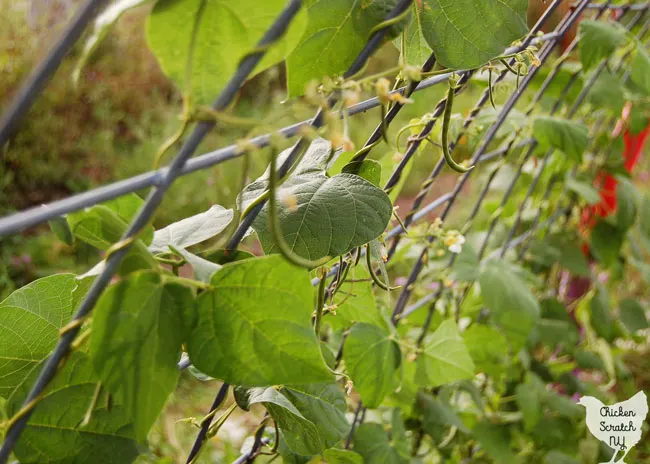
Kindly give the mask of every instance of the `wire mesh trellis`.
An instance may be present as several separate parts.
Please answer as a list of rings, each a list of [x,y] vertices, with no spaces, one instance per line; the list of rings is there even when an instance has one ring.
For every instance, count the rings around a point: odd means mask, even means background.
[[[6,463],[41,394],[52,379],[65,358],[82,324],[115,274],[130,245],[151,219],[168,189],[177,178],[244,155],[236,144],[191,159],[199,144],[215,124],[201,121],[187,139],[169,166],[42,206],[0,218],[0,237],[14,234],[57,217],[148,187],[152,187],[143,207],[120,240],[105,259],[106,265],[94,282],[71,321],[61,332],[60,341],[44,366],[6,436],[0,452],[0,464]],[[503,159],[513,151],[525,150],[478,252],[481,257],[488,251],[490,237],[501,217],[500,213],[512,195],[526,163],[534,153],[538,143],[534,138],[519,140],[522,134],[516,130],[500,148],[489,151],[497,134],[542,67],[548,62],[559,42],[587,10],[593,10],[597,19],[609,11],[616,11],[619,20],[632,12],[635,16],[625,25],[629,30],[644,23],[636,38],[643,39],[649,24],[646,15],[650,3],[614,5],[612,0],[595,4],[585,0],[578,1],[552,32],[540,35],[547,21],[564,0],[553,0],[526,38],[518,45],[506,50],[506,54],[521,52],[531,45],[540,45],[539,63],[533,66],[501,108],[495,121],[486,132],[470,159],[471,165],[479,165],[498,158]],[[89,0],[81,8],[57,45],[27,81],[0,123],[0,147],[4,144],[58,65],[91,20],[102,0]],[[412,224],[428,217],[432,211],[444,206],[440,219],[445,220],[452,211],[465,185],[478,169],[470,170],[461,176],[453,189],[422,205],[445,164],[442,157],[422,185],[405,217],[404,227],[398,226],[386,232],[385,239],[392,240],[387,259],[392,258],[401,239]],[[572,197],[566,206],[557,205],[554,213],[542,221],[545,208],[540,204],[528,230],[516,237],[523,212],[541,180],[553,150],[545,153],[504,240],[492,253],[502,256],[510,249],[524,245],[519,252],[519,260],[523,257],[528,239],[550,227],[557,219],[565,216],[575,202]],[[242,60],[236,72],[212,106],[216,110],[226,109],[268,48],[281,37],[303,4],[300,0],[290,0],[254,50]],[[442,286],[409,306],[413,285],[423,270],[427,250],[426,246],[412,268],[393,310],[392,319],[394,325],[420,308],[430,305],[418,342],[422,342],[429,327]],[[406,152],[384,187],[388,192],[395,187],[423,141],[430,135],[446,107],[448,99],[444,98],[435,106],[430,118],[418,135],[410,139]],[[535,105],[541,101],[579,41],[578,36],[555,63],[523,115],[527,118],[531,116]],[[344,77],[356,75],[382,43],[386,30],[380,29],[374,32]],[[367,140],[359,160],[365,159],[381,137],[385,127],[391,124],[404,106],[396,102]],[[576,115],[599,76],[610,64],[605,59],[592,73],[565,116],[570,119]],[[450,151],[456,148],[491,98],[487,88],[462,124],[462,128],[450,146]],[[463,227],[463,232],[469,232],[499,170],[498,164],[487,178]],[[410,83],[394,91],[406,96],[447,81],[451,74],[443,74]],[[230,250],[236,249],[264,205],[261,201],[242,221],[226,247]],[[298,135],[304,126],[321,127],[325,122],[325,110],[320,109],[311,119],[280,129],[279,133],[288,138]],[[309,146],[308,138],[300,138],[278,171],[279,176],[284,176]],[[205,442],[214,414],[209,414],[203,422],[187,461],[192,462]],[[253,447],[236,462],[252,462],[262,447],[265,418],[255,434]],[[580,76],[581,70],[574,72],[550,111],[552,115],[561,111],[563,101]],[[380,105],[378,98],[372,98],[345,109],[348,115],[358,114]],[[354,428],[364,420],[365,408],[359,403],[345,445],[349,448]],[[460,79],[455,93],[463,93],[475,70],[458,71]],[[210,409],[210,413],[219,409],[227,394],[230,385],[223,383]],[[411,6],[412,0],[400,0],[387,17],[387,21],[398,16]],[[271,133],[249,140],[254,146],[263,147],[271,144]],[[343,263],[332,268],[326,278],[334,277],[328,291],[335,285]],[[431,71],[437,62],[433,53],[421,67],[423,73]],[[551,177],[542,196],[542,203],[549,198],[557,179]],[[501,83],[509,72],[505,68],[495,80],[495,84]],[[330,108],[339,96],[336,92],[329,97]],[[606,124],[604,117],[595,125],[599,129]],[[429,245],[436,239],[430,235]],[[622,59],[615,70],[620,71]],[[454,255],[447,264],[453,265]]]

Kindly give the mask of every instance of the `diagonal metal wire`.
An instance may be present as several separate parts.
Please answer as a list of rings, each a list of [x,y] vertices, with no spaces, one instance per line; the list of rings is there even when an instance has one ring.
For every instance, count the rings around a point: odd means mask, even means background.
[[[167,173],[169,167],[164,167],[157,170],[148,172],[60,200],[43,205],[35,207],[0,218],[0,237],[11,235],[66,214],[149,187],[160,185]],[[186,162],[178,176],[184,176],[239,157],[244,155],[239,145],[234,144],[194,157]],[[374,97],[354,105],[344,110],[350,115],[356,115],[367,111],[380,105],[378,99]],[[446,82],[450,74],[444,74],[425,79],[418,84],[414,93]],[[277,132],[288,138],[296,136],[302,128],[309,125],[313,119],[309,119],[280,129]],[[265,134],[246,141],[260,148],[268,146],[270,142],[271,134]],[[532,44],[540,44],[559,37],[559,33],[553,32],[534,39]],[[515,53],[522,50],[521,46],[509,48],[505,53]],[[409,94],[407,85],[392,92]]]
[[[21,88],[9,107],[4,113],[0,125],[0,156],[2,152],[2,148],[33,103],[38,97],[50,78],[56,71],[65,55],[70,51],[105,0],[88,0],[79,9],[75,16],[71,21],[56,45],[52,49],[44,60],[37,66]]]
[[[383,40],[389,26],[386,26],[374,32],[362,50],[353,63],[344,74],[342,78],[347,79],[359,73],[364,67],[368,59],[377,49]],[[226,246],[226,250],[233,250],[237,248],[255,219],[259,214],[265,205],[267,201],[261,201],[244,217]],[[302,136],[294,146],[284,162],[278,170],[277,174],[278,178],[283,178],[307,149],[310,144],[310,140]],[[407,10],[413,2],[413,0],[400,0],[387,16],[385,20],[387,21],[398,16]],[[324,124],[326,109],[320,109],[316,114],[310,124],[314,128],[319,128]],[[328,100],[328,107],[332,107],[337,103],[339,96],[335,92]]]
[[[32,412],[36,400],[45,389],[54,376],[58,368],[65,358],[73,341],[80,329],[82,322],[92,310],[101,294],[117,271],[119,265],[126,254],[134,238],[149,222],[162,200],[164,195],[178,175],[185,163],[214,125],[211,121],[198,124],[173,161],[160,185],[153,189],[139,212],[120,241],[124,245],[116,249],[106,260],[105,268],[93,283],[74,316],[67,330],[64,330],[56,347],[46,362],[23,404],[24,413],[6,432],[4,443],[0,451],[0,464],[6,463]],[[302,6],[302,0],[290,0],[285,8],[259,42],[258,49],[244,58],[239,65],[237,70],[212,106],[217,111],[225,110],[232,101],[238,91],[270,46],[283,36],[289,25]]]
[[[569,117],[573,116],[582,103],[593,86],[599,74],[606,68],[608,60],[604,60],[595,70],[576,99],[569,112]],[[507,250],[521,243],[534,234],[538,226],[540,210],[535,220],[528,231],[515,239],[511,239],[511,243],[505,242],[502,249]],[[401,317],[405,317],[428,303],[435,302],[440,295],[440,290],[429,294],[406,309]],[[466,222],[465,227],[470,224],[487,192],[490,183],[493,177],[489,177],[485,187],[481,191],[470,216]],[[627,26],[628,31],[637,25],[650,7],[650,3],[647,3],[644,9],[630,9],[623,11],[639,11]],[[560,97],[554,106],[553,112],[557,111],[560,101],[567,92],[569,88],[575,81],[577,76],[574,74],[561,93]],[[539,229],[554,222],[560,215],[558,211],[563,212],[570,211],[570,207],[558,209],[552,216],[552,220],[545,221]],[[557,179],[552,177],[543,196],[542,203],[549,198],[553,186]],[[512,193],[515,180],[509,186],[501,203],[502,208]],[[650,26],[647,22],[637,36],[638,40],[644,36]],[[480,257],[490,236],[486,236],[482,242]],[[615,71],[617,71],[624,65],[626,56],[622,58]],[[498,219],[498,215],[492,222],[489,231],[493,230],[495,224]],[[520,173],[527,156],[519,166],[518,171]],[[452,266],[455,256],[451,257],[448,267]],[[543,168],[539,168],[538,177],[543,172]],[[495,255],[504,254],[496,250]],[[596,126],[601,127],[603,119]],[[538,100],[539,94],[533,101]],[[524,211],[522,206],[519,213]],[[532,138],[533,143],[537,142]],[[544,88],[549,86],[542,86]]]
[[[24,415],[8,430],[0,455],[0,464],[5,464],[30,415],[34,404],[66,357],[68,350],[82,323],[115,273],[131,242],[151,219],[169,186],[180,176],[241,156],[235,144],[190,160],[199,143],[213,127],[214,123],[200,123],[189,137],[170,166],[59,201],[0,219],[0,236],[16,232],[64,214],[146,187],[153,187],[142,209],[127,230],[115,251],[109,254],[104,270],[95,281],[44,367],[23,405]],[[0,145],[31,104],[92,16],[92,11],[102,0],[89,0],[74,20],[61,41],[24,87],[0,125]],[[611,1],[601,4],[591,4],[586,0],[579,1],[554,32],[539,38],[534,36],[562,0],[554,0],[538,23],[520,46],[509,49],[506,53],[515,53],[534,43],[544,43],[539,59],[543,63],[549,58],[555,46],[586,9],[597,9],[599,17],[607,9],[639,12],[634,27],[650,5],[611,5]],[[261,41],[258,49],[244,59],[228,85],[212,106],[216,111],[226,108],[268,47],[280,38],[303,3],[299,0],[291,0]],[[518,91],[509,98],[472,157],[472,163],[476,164],[507,155],[511,150],[528,147],[528,153],[532,153],[537,142],[533,138],[515,144],[517,136],[511,138],[505,147],[488,152],[490,144],[540,67],[533,67]],[[435,167],[406,217],[406,228],[415,221],[425,218],[433,210],[444,205],[443,220],[449,214],[472,171],[462,176],[454,190],[439,197],[425,207],[421,206],[432,184],[444,165],[442,159]],[[447,103],[444,98],[436,106],[429,121],[416,139],[409,144],[404,157],[392,174],[385,187],[388,191],[395,186],[423,140],[431,132]],[[393,312],[393,320],[396,325],[400,318],[435,300],[435,292],[406,308],[414,283],[422,269],[425,250],[413,268]],[[523,243],[538,230],[549,225],[567,210],[559,208],[550,218],[518,237],[513,237],[519,222],[519,214],[502,249],[506,250]],[[375,32],[344,77],[355,75],[383,41],[385,29]],[[364,145],[368,149],[359,159],[365,158],[374,144],[380,140],[383,128],[392,122],[402,108],[401,104],[394,104]],[[415,82],[395,91],[407,96],[416,91],[446,82],[449,73]],[[279,130],[286,136],[296,136],[305,124],[317,128],[323,125],[325,112],[321,109],[313,118]],[[280,175],[284,175],[300,157],[310,143],[304,138],[300,138],[279,170]],[[263,202],[243,220],[229,244],[229,249],[235,249],[263,206]],[[486,90],[464,122],[462,132],[451,145],[452,151],[490,98]],[[204,420],[187,462],[196,457],[207,437],[211,420]],[[356,114],[380,105],[375,97],[343,110],[349,114]],[[394,18],[411,6],[413,0],[400,0],[387,18]],[[536,95],[535,101],[539,100],[559,71],[560,63],[553,70]],[[223,383],[211,408],[211,412],[219,408],[230,387]],[[364,422],[365,410],[359,403],[349,438],[358,423]],[[399,237],[407,231],[397,227],[387,233],[387,237],[395,239],[391,250],[395,249]],[[473,74],[473,70],[460,71],[460,93]],[[270,133],[253,139],[252,143],[261,147],[270,144]],[[423,65],[422,72],[429,72],[436,63],[433,54]],[[587,91],[583,90],[569,115],[573,116],[583,101]],[[576,72],[565,89],[564,95],[578,77]],[[507,71],[502,71],[494,83],[499,83],[505,78]],[[336,103],[338,95],[334,94],[329,101],[329,108]],[[248,455],[243,461],[251,463],[255,456]],[[531,195],[539,180],[535,180],[529,191]],[[589,89],[595,81],[593,75],[588,84]],[[560,107],[559,100],[553,110],[554,114]],[[548,188],[543,197],[549,196],[552,188]]]
[[[474,164],[484,154],[511,111],[535,76],[540,67],[534,66],[520,84],[520,90],[513,94],[504,105],[497,119],[487,132],[481,144],[473,155],[470,163]],[[418,258],[409,275],[393,311],[392,318],[395,322],[399,317],[400,313],[404,310],[412,292],[412,286],[422,270],[428,251],[426,246]],[[461,190],[474,170],[471,170],[461,176],[440,218],[444,221],[449,213]],[[578,19],[588,4],[587,0],[583,0],[568,17],[560,30],[563,35],[574,22]],[[549,40],[539,53],[540,66],[548,59],[558,42]],[[432,235],[427,242],[432,243],[435,239]]]
[[[344,79],[355,75],[362,70],[369,57],[373,54],[381,43],[386,33],[387,26],[376,31],[344,75]],[[261,211],[266,202],[261,202],[244,217],[228,243],[227,250],[233,250],[237,248],[255,218]],[[299,159],[302,154],[308,147],[310,142],[307,138],[301,137],[292,149],[287,158],[280,167],[277,174],[279,178],[283,177]],[[203,421],[200,432],[197,436],[191,454],[201,449],[207,436],[207,431],[211,425],[214,408],[208,412],[208,420]],[[385,21],[398,16],[408,9],[412,5],[412,0],[401,0],[386,17]],[[320,127],[324,122],[325,110],[320,109],[316,114],[310,124],[314,128]],[[336,94],[329,97],[328,107],[333,107],[337,100]],[[188,464],[194,458],[189,455]],[[216,399],[212,406],[218,405]]]

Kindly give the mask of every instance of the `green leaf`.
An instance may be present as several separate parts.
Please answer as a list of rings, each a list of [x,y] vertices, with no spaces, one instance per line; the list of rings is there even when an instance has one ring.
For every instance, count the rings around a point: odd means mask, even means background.
[[[192,266],[195,279],[204,282],[209,282],[214,274],[215,273],[222,268],[222,266],[200,257],[182,249],[177,248],[178,253]]]
[[[313,311],[312,288],[307,272],[291,265],[278,255],[227,264],[211,278],[213,289],[202,294],[197,300],[199,320],[192,333],[188,345],[189,356],[196,367],[207,374],[235,385],[252,386],[263,386],[296,383],[313,383],[330,380],[331,376],[321,355],[319,343],[311,327],[311,316]]]
[[[511,451],[510,442],[511,440],[509,430],[506,426],[498,425],[494,425],[488,422],[479,422],[472,431],[474,436],[486,452],[495,462],[504,463],[513,463],[517,462],[516,455]]]
[[[441,436],[448,427],[455,427],[464,433],[469,433],[469,431],[456,413],[451,405],[433,397],[432,395],[421,392],[417,394],[417,404],[422,413],[423,419],[423,425],[425,430],[432,438],[436,439]]]
[[[557,118],[545,117],[539,117],[534,120],[533,129],[534,135],[544,149],[558,149],[568,156],[574,162],[581,162],[589,140],[587,127],[585,125],[571,121]]]
[[[342,173],[346,173],[355,174],[366,180],[375,186],[380,187],[381,177],[381,164],[375,160],[364,160],[360,162],[349,163],[342,168]]]
[[[589,263],[582,251],[580,244],[574,241],[561,237],[559,241],[555,241],[552,243],[557,244],[559,252],[558,261],[561,265],[575,275],[585,277],[590,277],[591,273]]]
[[[101,250],[107,250],[121,239],[128,226],[126,221],[108,206],[102,205],[97,205],[86,210],[68,215],[67,219],[70,229],[75,237]],[[129,251],[120,266],[120,273],[124,274],[141,269],[150,269],[157,266],[156,262],[144,243],[140,238],[133,242]],[[93,275],[100,273],[96,271]],[[101,271],[101,267],[96,270]]]
[[[409,443],[407,440],[406,429],[400,408],[392,408],[390,428],[390,433],[391,443],[393,447],[402,458],[410,458],[410,448]]]
[[[332,448],[325,451],[324,454],[325,461],[329,464],[364,464],[362,456],[352,451],[341,449]]]
[[[530,379],[527,379],[526,383],[519,384],[515,389],[515,398],[517,406],[523,415],[525,431],[530,432],[542,417],[542,408],[538,390],[534,386],[530,384]]]
[[[95,18],[91,32],[89,36],[85,41],[83,49],[72,73],[72,81],[77,84],[82,70],[91,56],[110,31],[112,27],[124,13],[148,2],[150,0],[117,0],[108,6]]]
[[[561,416],[574,420],[579,420],[584,417],[584,409],[575,403],[572,399],[565,395],[559,394],[552,390],[544,390],[544,402],[549,409],[557,413]]]
[[[479,279],[480,263],[478,255],[472,246],[468,243],[463,245],[461,253],[456,258],[452,267],[452,272],[451,276],[454,280],[465,281],[474,281]]]
[[[636,331],[646,329],[650,327],[645,311],[638,301],[631,299],[625,299],[620,302],[620,307],[619,309],[621,321],[630,332],[635,333]]]
[[[148,42],[166,75],[172,79],[179,88],[187,92],[190,86],[186,81],[187,58],[191,58],[191,90],[194,104],[209,104],[223,89],[245,55],[254,50],[264,34],[286,5],[285,0],[267,0],[263,2],[244,0],[233,2],[225,0],[163,0],[157,2],[149,19],[147,30]],[[269,49],[255,69],[251,76],[261,72],[286,58],[296,46],[305,30],[308,15],[304,8],[294,18],[284,36]]]
[[[571,176],[566,176],[566,187],[571,191],[576,193],[584,200],[590,205],[595,205],[600,203],[601,199],[600,194],[596,188],[586,182],[580,181],[576,179]]]
[[[641,238],[646,245],[646,249],[650,251],[650,194],[645,194],[641,202],[639,210],[639,222],[638,226]]]
[[[646,97],[650,95],[650,57],[642,45],[639,44],[636,49],[635,57],[632,63],[630,79],[635,89],[643,93]]]
[[[12,391],[19,386],[35,367],[50,354],[59,339],[59,330],[70,321],[75,309],[73,292],[79,285],[73,274],[58,274],[39,279],[15,291],[0,304],[0,397],[8,398]]]
[[[328,315],[325,320],[336,327],[347,328],[356,322],[372,324],[382,326],[383,320],[378,309],[373,289],[373,284],[369,273],[366,266],[359,265],[351,268],[348,272],[347,278],[341,286],[340,291],[334,301],[337,306],[335,317]]]
[[[605,69],[597,78],[591,90],[588,94],[588,100],[593,106],[599,109],[604,108],[609,110],[616,115],[620,114],[625,103],[625,99],[620,78]]]
[[[412,10],[413,18],[405,27],[402,35],[394,41],[398,49],[402,49],[401,41],[404,41],[405,62],[409,65],[414,66],[419,66],[423,65],[432,53],[432,50],[424,37],[422,19],[422,12],[417,2],[414,2],[411,8]]]
[[[605,289],[599,285],[599,289],[595,296],[590,300],[590,322],[596,333],[599,336],[610,342],[613,341],[614,336],[613,327],[613,320],[609,303],[609,297]]]
[[[144,201],[141,197],[134,193],[121,196],[100,204],[105,206],[117,214],[125,223],[131,223],[138,213],[144,205]],[[140,234],[139,237],[146,245],[150,244],[153,237],[154,231],[152,226],[148,224]]]
[[[66,219],[62,216],[58,216],[48,222],[48,224],[52,230],[59,240],[66,244],[70,246],[74,244],[74,237]]]
[[[384,19],[390,10],[382,15],[375,3],[390,3],[383,0],[311,0],[308,4],[308,26],[299,44],[287,59],[287,80],[289,95],[293,97],[303,94],[307,85],[314,80],[320,82],[324,76],[342,75],[361,51],[369,38],[372,29]]]
[[[476,366],[476,370],[497,379],[504,373],[509,361],[507,341],[502,333],[495,328],[485,325],[475,323],[470,326],[462,335],[470,355]]]
[[[544,464],[579,464],[581,462],[557,450],[551,450],[544,458]]]
[[[579,44],[580,58],[584,69],[588,70],[598,64],[603,60],[610,57],[614,53],[618,46],[625,42],[627,33],[625,29],[617,23],[594,20],[585,20],[580,22],[579,29],[579,33],[581,37]]]
[[[108,411],[106,395],[100,391],[99,397],[92,410],[88,425],[81,424],[93,402],[99,380],[93,369],[89,358],[83,353],[78,351],[72,353],[45,390],[39,403],[32,415],[15,448],[15,455],[22,464],[84,464],[90,462],[100,464],[120,464],[133,462],[138,454],[138,450],[128,412],[124,407],[116,403]],[[42,366],[40,363],[32,369],[29,376],[12,391],[7,403],[7,411],[11,416],[19,410]]]
[[[590,249],[599,262],[605,267],[610,267],[617,261],[623,242],[624,237],[620,230],[604,221],[599,221],[591,231],[590,242]]]
[[[309,456],[320,453],[323,447],[318,429],[315,424],[304,417],[301,413],[284,395],[274,388],[252,388],[249,393],[249,405],[260,403],[264,405],[280,429],[281,439],[289,448],[290,450],[299,455]]]
[[[324,449],[329,448],[338,442],[348,431],[349,425],[345,416],[346,405],[344,396],[340,388],[334,383],[319,384],[284,387],[280,390],[272,388],[254,388],[248,391],[248,406],[262,402],[277,423],[283,439],[292,451],[300,455],[308,456],[322,453]]]
[[[522,280],[511,269],[504,261],[496,260],[488,260],[485,265],[479,280],[483,300],[492,313],[494,322],[504,330],[510,342],[512,351],[516,353],[525,343],[531,330],[539,317],[540,309],[537,300]]]
[[[311,147],[290,178],[282,184],[277,193],[280,224],[285,239],[293,251],[305,259],[317,260],[327,256],[335,257],[345,253],[376,238],[384,232],[392,214],[392,205],[387,195],[380,189],[358,176],[344,173],[328,178],[325,173],[329,156],[330,143],[318,139]],[[266,254],[276,252],[276,245],[268,228],[268,204],[253,224]],[[241,195],[243,209],[267,189],[268,168],[264,175],[245,188]],[[293,198],[296,204],[287,205],[283,198]],[[281,159],[287,157],[291,148],[281,154]]]
[[[229,225],[233,218],[234,214],[232,209],[226,209],[219,205],[213,205],[210,209],[202,213],[181,220],[155,232],[152,242],[148,249],[153,253],[161,253],[169,251],[169,245],[179,248],[186,248],[202,242],[215,236],[221,232]]]
[[[391,339],[391,334],[385,329],[375,325],[360,323],[353,326],[345,341],[343,356],[347,370],[365,406],[372,409],[377,408],[393,388],[395,371],[398,366],[400,358],[399,346]]]
[[[501,54],[513,42],[524,36],[527,31],[526,18],[528,6],[528,0],[483,0],[479,2],[472,0],[424,0],[421,13],[422,33],[428,43],[435,52],[439,63],[447,68],[458,69],[471,69],[479,67]],[[486,34],[486,31],[499,31],[498,34]]]
[[[293,385],[283,388],[281,391],[301,413],[306,419],[317,425],[318,431],[323,449],[332,447],[349,432],[349,424],[345,415],[347,409],[345,396],[340,386],[335,383],[319,383],[321,384]],[[295,440],[303,440],[301,436]]]
[[[364,423],[355,430],[354,437],[354,451],[360,454],[364,459],[364,463],[403,464],[410,462],[406,457],[401,456],[396,449],[392,446],[387,434],[384,429],[380,424],[372,423]]]
[[[560,417],[545,416],[541,419],[532,432],[533,437],[540,447],[547,448],[554,448],[559,447],[565,450],[577,448],[577,433],[578,429],[570,420]]]
[[[426,338],[423,347],[423,351],[416,360],[416,371],[415,382],[419,385],[432,387],[474,377],[475,367],[456,324],[453,320],[444,320],[434,333]]]
[[[636,190],[632,182],[627,179],[619,177],[616,193],[617,204],[616,217],[616,224],[619,230],[625,231],[631,228],[636,221],[637,213],[637,203]]]
[[[574,325],[569,322],[560,320],[542,318],[538,320],[535,327],[538,340],[553,350],[559,345],[569,348],[575,345],[579,340],[578,332]]]
[[[187,337],[189,327],[184,312],[193,310],[193,296],[190,290],[177,284],[165,284],[159,274],[151,272],[135,273],[111,287],[102,295],[94,311],[90,350],[93,363],[104,385],[121,400],[132,416],[138,440],[144,441],[150,429],[177,383],[180,373],[177,366],[181,350],[181,344]]]

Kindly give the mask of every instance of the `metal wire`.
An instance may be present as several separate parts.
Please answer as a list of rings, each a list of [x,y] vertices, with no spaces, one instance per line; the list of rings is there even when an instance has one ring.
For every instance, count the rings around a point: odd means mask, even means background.
[[[510,229],[509,238],[504,243],[501,249],[495,250],[490,256],[503,256],[506,251],[522,243],[544,227],[549,226],[563,215],[557,212],[565,213],[571,210],[571,206],[564,208],[558,207],[552,217],[538,226],[541,212],[540,208],[529,230],[513,240],[512,236],[517,227],[518,222]],[[608,60],[604,60],[594,71],[576,99],[569,112],[568,117],[574,116],[595,83],[600,73],[607,68]],[[401,317],[405,317],[426,304],[437,301],[440,294],[439,290],[427,295],[406,309]],[[485,197],[491,181],[494,177],[490,177],[480,194],[468,219],[466,225],[471,222]],[[638,11],[636,15],[627,26],[628,31],[637,25],[650,7],[650,4],[645,4],[643,9],[638,8],[634,9],[630,8],[624,11]],[[577,71],[569,80],[553,107],[552,113],[558,110],[559,104],[575,81],[580,71]],[[501,203],[502,209],[513,192],[518,175],[515,175],[508,187]],[[479,254],[479,258],[483,255],[491,232],[499,217],[495,217],[491,223],[488,232],[482,241],[481,250]],[[521,203],[517,214],[520,221],[527,200],[533,192],[532,186],[526,194],[526,199]],[[549,198],[555,179],[552,179],[543,195],[542,203]],[[648,30],[650,24],[646,23],[637,35],[638,39],[642,38]],[[520,164],[516,172],[520,173],[532,150],[530,150]],[[544,164],[539,169],[533,184],[536,184],[544,169]],[[537,141],[532,138],[519,145],[536,145]],[[618,64],[614,72],[619,71],[625,61],[625,56]],[[542,95],[538,94],[532,101],[539,101]],[[549,87],[550,82],[541,87],[540,91]],[[447,267],[451,266],[455,258],[454,254]],[[453,194],[447,193],[442,198],[453,197]],[[601,120],[595,127],[599,127],[603,124]],[[595,134],[599,129],[594,130]]]
[[[46,58],[37,66],[16,95],[8,109],[4,113],[0,125],[0,156],[3,147],[25,114],[39,95],[51,77],[57,70],[64,56],[70,51],[105,0],[87,0],[85,4],[81,6],[58,42],[52,49]]]
[[[158,186],[151,191],[143,206],[123,236],[121,242],[125,244],[107,258],[105,268],[93,283],[74,316],[71,322],[81,322],[92,310],[101,294],[117,271],[119,265],[128,251],[130,244],[129,240],[135,237],[148,223],[161,202],[166,191],[176,178],[187,160],[194,152],[199,144],[212,128],[215,123],[201,122],[195,129],[172,162],[164,178]],[[259,44],[259,50],[247,55],[240,63],[237,70],[212,106],[215,110],[220,111],[228,107],[245,81],[264,55],[267,48],[283,36],[290,23],[302,6],[302,0],[290,0],[285,8],[265,34]],[[47,360],[31,390],[23,403],[24,409],[43,392],[53,377],[66,356],[72,343],[80,329],[80,323],[63,334],[52,354]],[[33,410],[32,407],[18,419],[6,433],[3,445],[0,449],[0,464],[6,463]]]
[[[95,281],[72,319],[80,324],[63,334],[52,355],[47,361],[24,403],[23,408],[42,393],[65,358],[83,320],[90,312],[115,273],[131,242],[150,221],[167,190],[178,177],[242,156],[236,144],[190,159],[200,142],[215,124],[204,121],[198,125],[169,166],[42,206],[0,218],[0,237],[15,233],[62,215],[147,187],[153,187],[142,208],[120,241],[121,246],[107,258],[105,268]],[[583,0],[574,5],[573,11],[565,16],[554,32],[536,38],[537,33],[563,0],[554,0],[521,45],[505,50],[506,54],[517,53],[532,44],[544,44],[539,54],[540,64],[532,67],[516,92],[510,96],[498,115],[496,122],[489,128],[471,159],[472,164],[480,164],[506,155],[519,148],[527,149],[524,162],[538,144],[534,138],[519,142],[513,136],[506,146],[492,151],[487,151],[508,116],[532,81],[538,70],[550,57],[555,47],[586,9],[598,9],[598,16],[608,9],[639,12],[628,28],[634,27],[649,8],[649,4],[613,6],[611,2],[596,4]],[[55,48],[22,89],[0,124],[0,146],[28,109],[65,54],[85,27],[100,0],[88,0]],[[281,37],[302,4],[301,0],[291,0],[260,42],[258,50],[247,56],[212,107],[218,111],[226,108],[268,47]],[[425,218],[436,209],[443,206],[442,220],[449,215],[472,171],[461,176],[455,188],[421,207],[434,181],[445,165],[442,158],[434,168],[416,198],[405,220],[405,227]],[[436,301],[440,292],[432,292],[411,306],[406,306],[411,295],[412,285],[420,274],[427,251],[426,246],[410,273],[393,311],[393,323]],[[502,248],[493,252],[503,254],[506,250],[518,246],[566,213],[567,209],[558,208],[550,218],[540,223],[541,207],[531,229],[514,238],[524,206],[541,177],[541,169],[518,212],[517,218]],[[389,191],[395,186],[425,137],[430,134],[448,102],[443,98],[435,107],[431,118],[407,149],[403,158],[391,175],[384,189]],[[358,73],[382,42],[386,31],[382,29],[375,32],[343,77],[349,77]],[[7,432],[0,454],[0,464],[5,464],[31,414],[29,409]],[[402,104],[394,104],[363,146],[369,149],[359,159],[365,158],[374,144],[380,140],[383,129],[391,123],[402,109]],[[449,147],[453,150],[489,100],[489,90],[485,90],[463,124],[461,132]],[[413,93],[447,81],[449,73],[410,83],[396,91],[408,96]],[[287,137],[296,136],[305,125],[317,128],[323,125],[325,113],[320,109],[312,119],[282,128],[278,131]],[[229,250],[236,248],[264,204],[260,203],[242,222],[228,245]],[[278,171],[280,176],[286,174],[308,146],[308,139],[300,138]],[[212,420],[210,415],[204,420],[187,462],[194,459],[206,440]],[[381,104],[376,97],[343,110],[350,115],[364,112]],[[538,103],[563,65],[561,60],[552,70],[533,100]],[[386,239],[393,239],[390,258],[406,230],[399,225],[387,232]],[[592,75],[569,113],[570,118],[582,104],[597,75]],[[355,427],[364,421],[365,409],[359,403],[346,445],[350,443]],[[386,19],[394,18],[411,6],[413,0],[400,0]],[[219,408],[230,387],[223,383],[209,411]],[[457,93],[461,93],[474,73],[474,69],[457,72],[461,76]],[[552,114],[560,109],[562,99],[579,76],[575,72],[554,106]],[[270,144],[271,133],[249,140],[260,148]],[[489,180],[475,205],[468,222],[476,215],[489,187]],[[431,55],[421,68],[424,73],[433,70],[435,56]],[[241,457],[242,462],[253,462],[256,449]],[[507,70],[503,70],[495,80],[496,85],[506,77]],[[514,189],[515,179],[505,195],[504,205]],[[335,93],[329,99],[329,107],[333,107],[339,96]],[[261,434],[256,438],[257,448],[262,445]],[[551,184],[543,196],[545,201],[552,189]],[[428,327],[426,322],[422,331],[421,342]],[[604,69],[604,64],[597,68],[596,74]],[[577,40],[572,43],[569,51],[577,45]],[[329,275],[337,274],[334,266]]]
[[[79,194],[74,195],[45,205],[35,207],[0,218],[0,237],[5,237],[46,222],[60,216],[67,214],[149,187],[160,185],[170,168],[164,167],[157,170],[148,172]],[[177,176],[181,177],[205,169],[242,156],[240,145],[233,144],[223,148],[194,157],[186,163]],[[350,116],[363,113],[380,105],[377,96],[349,107],[345,110]],[[413,92],[418,92],[446,82],[450,74],[443,74],[425,79],[419,83]],[[302,128],[311,124],[314,119],[310,119],[279,129],[278,133],[288,138],[296,136]],[[260,148],[268,146],[271,138],[271,134],[265,134],[248,140],[247,142]],[[559,38],[559,33],[553,32],[534,39],[531,44],[538,44]],[[407,85],[390,93],[405,93],[409,96]],[[515,53],[522,50],[520,46],[509,48],[505,54]],[[391,108],[387,116],[396,111]],[[369,140],[373,140],[374,134]]]

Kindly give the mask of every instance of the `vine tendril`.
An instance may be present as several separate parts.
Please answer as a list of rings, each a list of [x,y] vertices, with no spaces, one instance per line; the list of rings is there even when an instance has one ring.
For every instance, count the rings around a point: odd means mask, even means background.
[[[443,124],[441,133],[442,149],[445,160],[452,169],[460,173],[465,173],[474,168],[474,166],[468,167],[469,168],[464,167],[455,161],[452,156],[449,149],[449,132],[454,99],[455,95],[455,91],[458,87],[458,79],[454,74],[449,79],[449,88],[443,118]]]

